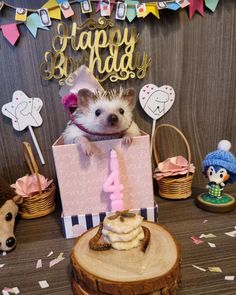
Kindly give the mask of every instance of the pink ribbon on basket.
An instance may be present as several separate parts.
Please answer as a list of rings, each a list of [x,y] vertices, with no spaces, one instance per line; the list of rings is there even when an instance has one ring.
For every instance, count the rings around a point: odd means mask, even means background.
[[[177,156],[175,157],[168,158],[164,161],[159,163],[157,167],[154,172],[154,178],[158,180],[162,179],[164,177],[169,177],[173,176],[184,175],[188,173],[194,173],[195,169],[195,166],[191,163],[189,164],[187,160],[182,156]]]

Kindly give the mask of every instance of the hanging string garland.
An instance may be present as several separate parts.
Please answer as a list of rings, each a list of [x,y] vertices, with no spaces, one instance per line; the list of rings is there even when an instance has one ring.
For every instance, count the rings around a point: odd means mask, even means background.
[[[0,1],[0,13],[6,7],[10,8],[15,10],[15,21],[17,22],[10,23],[0,26],[0,30],[2,30],[3,36],[9,41],[11,45],[15,45],[20,36],[18,26],[24,24],[36,39],[38,29],[48,30],[51,23],[51,19],[61,20],[61,12],[65,18],[68,18],[75,14],[71,6],[71,5],[78,4],[80,5],[82,14],[91,13],[92,11],[92,3],[97,3],[96,12],[100,12],[101,16],[109,17],[116,6],[115,17],[118,20],[123,20],[127,19],[130,23],[136,18],[143,18],[152,13],[156,18],[160,19],[159,10],[167,9],[176,10],[188,7],[189,9],[189,17],[191,19],[196,11],[200,13],[203,17],[204,13],[204,3],[207,8],[214,12],[218,4],[219,0],[173,0],[153,2],[144,2],[136,0],[119,0],[115,2],[117,0],[73,0],[69,1],[65,0],[48,0],[43,6],[36,9],[17,7],[4,1]]]

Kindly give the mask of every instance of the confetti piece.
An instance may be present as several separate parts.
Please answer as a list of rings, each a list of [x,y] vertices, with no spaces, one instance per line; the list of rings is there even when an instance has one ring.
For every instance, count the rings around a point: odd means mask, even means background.
[[[38,259],[36,266],[36,269],[41,268],[42,268],[42,259]]]
[[[204,224],[208,222],[208,220],[206,218],[202,223]]]
[[[64,253],[62,252],[61,252],[58,257],[60,259],[61,258],[65,258],[63,257]]]
[[[15,294],[19,294],[20,292],[18,288],[19,287],[15,287],[13,288],[12,288],[8,291],[11,293]]]
[[[236,230],[233,231],[224,233],[227,235],[231,237],[236,237]]]
[[[228,281],[233,281],[235,278],[235,276],[225,276],[225,280]]]
[[[208,234],[202,234],[198,237],[201,239],[202,238],[214,238],[217,236],[211,233]]]
[[[201,271],[205,272],[207,270],[205,269],[195,265],[192,265],[193,267]]]
[[[45,280],[41,281],[38,281],[39,284],[42,289],[50,287],[49,286],[49,285],[47,281]]]
[[[17,294],[15,295],[20,294],[20,292],[18,288],[19,287],[10,288],[6,287],[2,290],[2,294],[4,295]]]
[[[53,254],[53,251],[49,251],[51,252],[46,256],[49,257]]]
[[[64,259],[66,258],[64,257],[59,257],[58,255],[58,257],[54,259],[49,262],[49,267],[52,267],[56,264],[60,262]]]
[[[204,241],[195,236],[192,236],[191,238],[194,243],[198,245],[199,244],[205,243],[204,242]]]
[[[3,268],[5,265],[6,264],[0,264],[0,268]]]
[[[214,272],[221,273],[222,271],[223,270],[219,267],[208,267],[208,269],[210,272]]]
[[[212,248],[216,248],[216,245],[213,243],[208,242],[208,245]]]

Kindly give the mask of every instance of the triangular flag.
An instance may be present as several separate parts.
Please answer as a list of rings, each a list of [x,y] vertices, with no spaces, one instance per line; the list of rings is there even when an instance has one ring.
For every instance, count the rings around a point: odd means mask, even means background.
[[[55,0],[50,0],[41,7],[46,8],[47,8],[49,13],[50,18],[55,19],[61,20],[61,11],[57,1]]]
[[[205,4],[207,8],[208,7],[212,12],[214,12],[219,2],[219,0],[205,0]]]
[[[155,2],[150,2],[146,3],[146,16],[150,13],[151,13],[157,17],[159,19],[160,19],[159,12],[157,5],[157,3]]]
[[[14,23],[10,24],[2,25],[1,28],[4,36],[11,44],[12,45],[14,46],[20,35],[18,28],[16,23]]]
[[[125,0],[125,2],[127,5],[127,12],[126,16],[129,22],[132,22],[137,15],[136,8],[136,4],[140,2],[137,1],[129,0]]]
[[[198,11],[203,17],[204,13],[204,7],[203,3],[204,5],[203,1],[205,0],[190,0],[189,12],[189,16],[190,18],[191,19],[195,12],[196,11]]]
[[[25,24],[31,33],[34,37],[35,39],[37,35],[37,30],[39,29],[50,30],[46,27],[41,25],[40,17],[39,17],[38,13],[33,13],[29,16],[28,16]]]

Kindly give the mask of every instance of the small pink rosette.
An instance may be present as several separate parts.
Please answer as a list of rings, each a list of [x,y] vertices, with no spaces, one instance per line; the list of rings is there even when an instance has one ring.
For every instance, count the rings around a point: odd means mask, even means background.
[[[36,174],[31,174],[33,175],[26,175],[23,177],[18,179],[15,184],[12,184],[11,187],[15,189],[16,194],[17,194],[25,198],[30,197],[38,193],[39,193],[39,187],[37,179]],[[53,181],[54,180],[49,180],[42,175],[39,174],[39,181],[41,186],[41,190],[44,191],[50,186]]]
[[[195,166],[191,163],[189,164],[187,160],[182,156],[178,156],[174,157],[168,158],[164,161],[159,163],[157,167],[154,172],[154,178],[158,181],[164,177],[173,177],[180,176],[184,175],[188,173],[194,173],[195,169]]]

